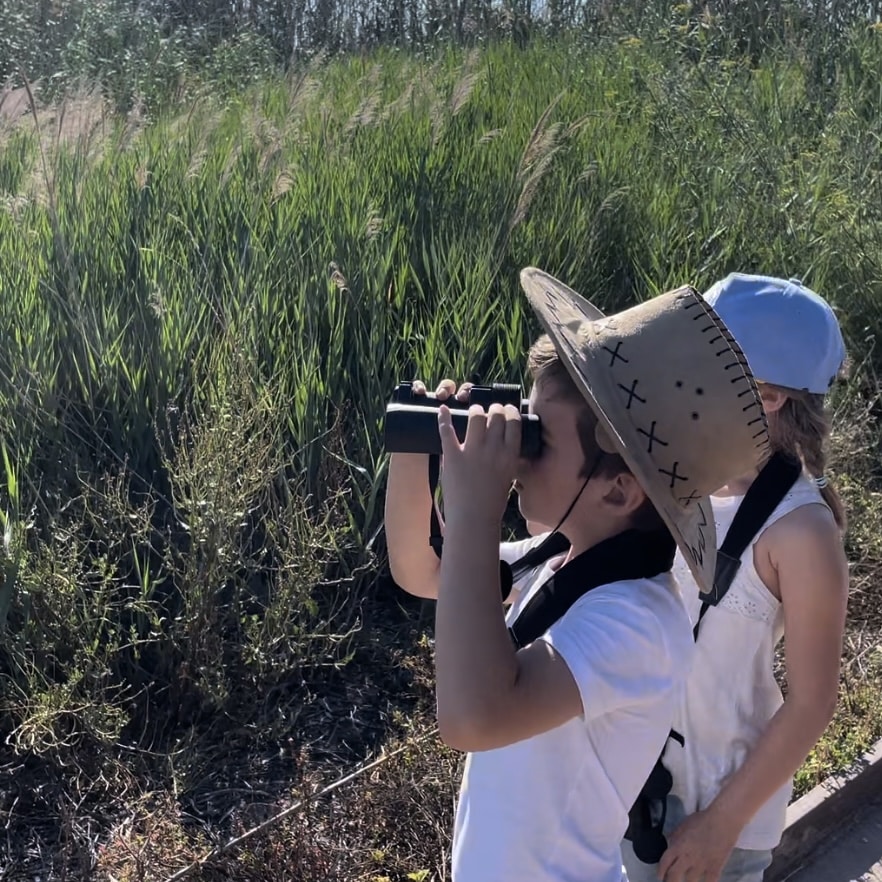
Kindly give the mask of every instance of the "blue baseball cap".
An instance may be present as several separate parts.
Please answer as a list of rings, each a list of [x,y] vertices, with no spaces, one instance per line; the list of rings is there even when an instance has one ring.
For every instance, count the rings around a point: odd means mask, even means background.
[[[829,304],[797,279],[786,280],[767,276],[732,273],[712,286],[703,296],[724,322],[745,354],[752,372],[758,381],[819,394],[826,394],[842,370],[846,353],[839,323]]]

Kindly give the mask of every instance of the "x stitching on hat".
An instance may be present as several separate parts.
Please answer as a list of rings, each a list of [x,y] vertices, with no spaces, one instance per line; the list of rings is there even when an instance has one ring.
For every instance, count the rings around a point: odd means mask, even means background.
[[[613,356],[610,361],[609,367],[613,367],[617,359],[620,360],[624,363],[628,363],[630,360],[619,354],[619,351],[622,346],[624,341],[619,340],[616,344],[614,350],[605,345],[602,348]]]
[[[682,503],[685,507],[689,507],[690,503],[701,498],[700,494],[696,493],[696,491],[692,490],[689,496],[683,497],[678,497],[678,501]]]
[[[657,420],[653,420],[650,427],[649,431],[638,427],[637,431],[648,438],[648,442],[647,453],[652,454],[653,444],[657,443],[664,447],[669,446],[668,443],[655,434],[655,428],[657,424]],[[673,487],[673,482],[671,486]]]
[[[661,468],[657,469],[659,473],[669,476],[671,478],[670,487],[672,489],[674,488],[676,480],[680,480],[686,482],[690,479],[686,476],[680,475],[677,470],[679,465],[677,460],[673,465],[672,469],[668,470]]]
[[[635,390],[640,380],[634,379],[630,388],[620,383],[617,386],[629,395],[626,405],[626,409],[630,410],[632,404],[635,399],[641,403],[646,403],[646,399],[637,394]]]

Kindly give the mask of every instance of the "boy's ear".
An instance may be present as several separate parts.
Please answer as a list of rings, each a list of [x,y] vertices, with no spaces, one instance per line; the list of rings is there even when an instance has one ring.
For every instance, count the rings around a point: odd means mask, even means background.
[[[609,485],[603,496],[604,502],[622,517],[627,517],[639,509],[646,499],[645,492],[636,479],[630,472],[621,472],[609,481]]]

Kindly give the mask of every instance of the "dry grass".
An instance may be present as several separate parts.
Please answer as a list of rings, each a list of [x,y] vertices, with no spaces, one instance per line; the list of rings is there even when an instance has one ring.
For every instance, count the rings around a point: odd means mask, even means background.
[[[409,602],[410,611],[393,612],[396,598],[383,591],[378,599],[373,629],[343,676],[328,676],[298,709],[288,736],[261,737],[261,721],[230,731],[220,719],[178,733],[177,743],[149,751],[114,749],[89,758],[82,748],[75,757],[76,770],[37,762],[9,763],[0,796],[0,819],[7,834],[0,860],[6,879],[99,879],[108,882],[159,882],[197,863],[185,876],[195,880],[382,880],[446,878],[453,800],[459,777],[459,758],[434,738],[430,648],[414,629],[422,616],[420,602]],[[327,787],[342,773],[365,766],[369,769],[337,789]],[[411,646],[411,653],[395,652],[385,658],[371,646],[374,640],[385,645]],[[269,820],[266,830],[248,833]],[[247,833],[240,844],[227,845]]]

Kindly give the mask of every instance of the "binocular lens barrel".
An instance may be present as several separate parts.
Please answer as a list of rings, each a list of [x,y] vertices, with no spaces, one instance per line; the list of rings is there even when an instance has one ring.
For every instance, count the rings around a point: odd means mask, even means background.
[[[436,454],[442,453],[437,421],[437,409],[443,403],[451,409],[453,426],[460,441],[464,441],[468,418],[468,408],[473,404],[480,404],[486,409],[492,403],[512,404],[520,408],[522,426],[521,455],[526,458],[537,459],[541,454],[541,427],[539,418],[530,413],[519,386],[498,384],[490,387],[472,387],[468,402],[462,402],[452,398],[442,401],[433,396],[412,394],[410,382],[397,385],[385,414],[384,440],[386,452]]]

